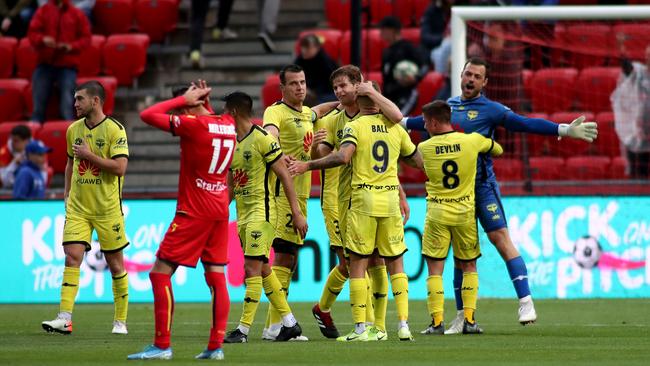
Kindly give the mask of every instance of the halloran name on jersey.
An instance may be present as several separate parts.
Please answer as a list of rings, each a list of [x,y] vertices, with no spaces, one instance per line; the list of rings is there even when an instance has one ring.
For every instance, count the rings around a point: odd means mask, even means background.
[[[371,125],[373,134],[374,133],[388,133],[387,126],[385,125]]]
[[[212,124],[208,124],[209,132],[209,133],[227,135],[236,135],[235,126],[229,125]]]
[[[459,144],[455,144],[453,145],[448,145],[436,146],[435,148],[435,152],[437,155],[444,154],[460,152],[461,150],[461,145]]]

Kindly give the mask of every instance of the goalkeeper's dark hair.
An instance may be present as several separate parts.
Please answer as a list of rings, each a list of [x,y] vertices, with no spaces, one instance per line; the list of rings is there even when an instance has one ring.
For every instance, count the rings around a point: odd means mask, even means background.
[[[186,86],[178,86],[173,88],[172,89],[172,95],[174,98],[185,94],[185,92],[190,88]]]
[[[468,59],[463,67],[463,71],[467,66],[469,64],[470,64],[478,66],[484,66],[486,72],[485,73],[485,78],[488,78],[489,73],[490,69],[491,68],[489,63],[484,59],[479,57],[472,57]]]
[[[304,71],[302,67],[298,65],[293,64],[289,64],[291,65],[284,66],[281,70],[279,74],[280,81],[283,86],[286,82],[286,73],[297,73],[302,72]]]
[[[104,103],[105,99],[105,91],[103,85],[97,81],[93,80],[82,83],[78,87],[74,90],[77,92],[82,90],[86,90],[86,93],[91,97],[99,97],[101,103]]]
[[[439,123],[448,124],[450,123],[451,112],[451,108],[445,101],[441,100],[436,100],[424,105],[422,108],[422,112],[426,120],[433,118]]]

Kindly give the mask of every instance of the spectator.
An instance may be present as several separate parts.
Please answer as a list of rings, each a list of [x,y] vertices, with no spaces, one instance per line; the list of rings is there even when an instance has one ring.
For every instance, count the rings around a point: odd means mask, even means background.
[[[45,111],[53,84],[57,83],[60,93],[60,113],[62,118],[68,120],[74,119],[72,107],[80,53],[90,45],[91,35],[89,22],[83,12],[71,5],[70,0],[51,0],[37,10],[31,22],[28,33],[29,40],[38,53],[38,65],[33,74],[32,79],[33,112],[32,120],[43,123],[45,119]]]
[[[275,52],[275,45],[270,36],[277,30],[277,20],[280,4],[280,0],[257,0],[260,27],[260,31],[258,34],[258,38],[262,42],[263,46],[267,53],[271,53]]]
[[[11,129],[10,136],[5,146],[0,149],[0,182],[3,187],[8,188],[12,187],[14,183],[15,173],[19,165],[26,159],[25,148],[32,138],[31,131],[26,125],[18,125]]]
[[[72,5],[82,11],[86,16],[92,25],[92,14],[93,10],[96,0],[71,0]],[[40,7],[46,4],[49,0],[38,0],[38,6]]]
[[[393,16],[387,16],[379,24],[381,37],[389,46],[383,51],[382,58],[382,72],[384,88],[384,95],[396,104],[400,109],[403,115],[408,115],[417,103],[418,95],[416,86],[426,73],[428,68],[421,51],[414,45],[401,37],[401,23],[399,19]],[[418,69],[416,73],[412,75],[408,75],[397,79],[394,76],[394,68],[399,62],[406,60],[411,61],[416,65]]]
[[[46,163],[46,154],[52,149],[44,145],[42,141],[38,140],[31,140],[25,148],[27,160],[23,161],[17,170],[13,192],[13,198],[22,200],[27,199],[45,199],[46,181],[43,176],[47,174]]]
[[[648,179],[650,175],[650,43],[645,50],[645,64],[629,60],[624,44],[625,34],[617,35],[622,56],[622,74],[619,78],[618,84],[611,97],[613,111],[615,118],[615,130],[626,151],[628,171],[633,179]]]
[[[201,52],[206,17],[209,9],[210,0],[192,0],[191,5],[190,38],[190,61],[193,68],[198,69],[202,68],[203,62]],[[237,33],[227,28],[229,18],[234,0],[219,0],[218,17],[216,26],[213,30],[212,35],[213,39],[228,40],[233,39],[238,37]]]
[[[338,68],[337,64],[326,52],[321,46],[321,42],[318,36],[314,34],[308,34],[300,39],[299,43],[300,47],[300,53],[294,61],[294,64],[301,66],[305,73],[308,91],[306,93],[314,95],[319,104],[324,102],[336,100],[336,98],[332,92],[332,88],[330,84],[329,77],[332,72]]]
[[[442,45],[443,40],[449,38],[449,22],[451,11],[451,7],[454,3],[454,0],[433,0],[423,15],[420,23],[421,31],[421,44],[425,51],[429,54],[435,49]]]
[[[26,34],[30,20],[34,11],[34,7],[33,0],[0,0],[0,35],[22,38]]]

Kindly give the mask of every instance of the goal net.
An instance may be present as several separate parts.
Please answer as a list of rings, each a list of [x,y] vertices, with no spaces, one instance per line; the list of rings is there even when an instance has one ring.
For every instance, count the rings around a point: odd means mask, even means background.
[[[455,7],[452,11],[452,65],[450,77],[453,95],[458,95],[460,72],[467,56],[482,56],[492,65],[485,96],[505,104],[519,114],[548,119],[558,123],[569,123],[580,115],[599,124],[599,136],[595,143],[515,133],[500,129],[496,131],[497,140],[504,145],[506,155],[495,160],[495,171],[506,190],[526,192],[583,194],[640,193],[647,188],[650,159],[650,70],[650,6],[613,6],[609,7],[504,7],[497,8]]]

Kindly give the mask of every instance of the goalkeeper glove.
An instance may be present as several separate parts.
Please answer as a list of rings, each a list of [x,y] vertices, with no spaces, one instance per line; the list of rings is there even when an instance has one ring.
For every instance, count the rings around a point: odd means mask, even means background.
[[[598,133],[597,128],[597,124],[594,122],[584,122],[586,116],[581,116],[573,120],[571,124],[560,124],[558,130],[558,140],[561,140],[562,137],[569,137],[583,140],[589,142],[593,142],[596,138]]]

